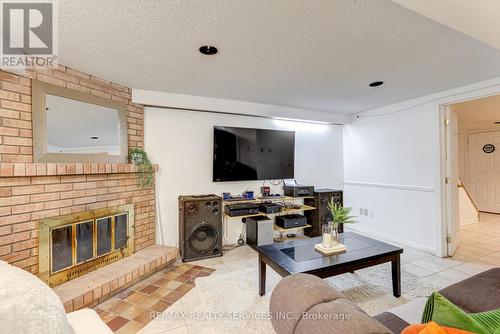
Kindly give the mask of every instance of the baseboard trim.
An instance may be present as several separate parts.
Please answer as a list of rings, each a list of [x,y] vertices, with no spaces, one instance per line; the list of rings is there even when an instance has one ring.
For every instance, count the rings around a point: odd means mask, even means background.
[[[374,183],[362,182],[348,181],[344,181],[344,184],[347,185],[361,186],[365,187],[378,188],[392,189],[409,191],[426,192],[435,192],[437,188],[433,187],[421,186],[404,185],[392,184]]]
[[[366,236],[370,237],[391,243],[394,243],[398,245],[403,247],[405,246],[413,248],[423,252],[428,253],[431,255],[436,255],[436,251],[430,247],[399,238],[393,236],[378,232],[362,228],[358,226],[354,226],[351,224],[345,228],[348,231],[357,232]]]

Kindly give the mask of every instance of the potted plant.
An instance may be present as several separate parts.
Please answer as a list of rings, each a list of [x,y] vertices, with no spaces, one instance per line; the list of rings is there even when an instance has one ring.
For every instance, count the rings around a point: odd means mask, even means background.
[[[339,243],[339,235],[338,230],[339,224],[349,224],[356,223],[355,216],[351,216],[352,208],[348,207],[344,207],[340,204],[335,202],[333,198],[330,201],[327,206],[331,213],[332,219],[331,223],[332,237],[334,238],[334,242]]]
[[[129,150],[129,161],[139,167],[139,186],[142,188],[148,188],[153,184],[154,180],[154,169],[152,164],[146,152],[141,148],[133,148]]]

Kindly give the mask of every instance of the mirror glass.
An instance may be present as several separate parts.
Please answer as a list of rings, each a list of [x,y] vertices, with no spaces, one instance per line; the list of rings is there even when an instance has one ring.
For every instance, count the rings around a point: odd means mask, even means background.
[[[63,153],[82,154],[117,155],[121,154],[120,140],[119,111],[115,109],[71,99],[49,94],[46,94],[46,127],[47,153]]]

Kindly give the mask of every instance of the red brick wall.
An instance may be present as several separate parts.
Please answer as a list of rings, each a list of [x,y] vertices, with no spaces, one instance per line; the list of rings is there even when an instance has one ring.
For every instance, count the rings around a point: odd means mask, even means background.
[[[131,103],[131,89],[60,65],[57,70],[32,71],[22,76],[6,72],[0,70],[0,259],[35,273],[38,273],[38,220],[43,218],[126,204],[135,204],[135,243],[136,251],[155,243],[155,198],[154,187],[143,189],[138,188],[136,168],[127,164],[53,164],[33,163],[33,150],[31,100],[31,79],[35,79],[115,100],[127,102],[128,147],[143,147],[143,106]]]
[[[26,269],[34,273],[38,273],[38,220],[44,218],[91,210],[106,207],[113,207],[126,204],[134,204],[135,212],[135,246],[137,251],[152,244],[155,240],[155,199],[154,188],[140,189],[137,184],[137,173],[123,173],[119,174],[102,174],[22,177],[0,177],[0,259]]]

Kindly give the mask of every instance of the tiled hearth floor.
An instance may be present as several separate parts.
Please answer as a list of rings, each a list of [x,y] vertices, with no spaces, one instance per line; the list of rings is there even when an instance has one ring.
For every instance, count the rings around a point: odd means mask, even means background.
[[[98,305],[94,308],[103,320],[114,332],[122,334],[129,333],[135,333],[151,321],[152,317],[158,312],[162,312],[192,289],[195,285],[195,278],[209,275],[215,270],[191,264],[177,264],[158,272],[130,287],[109,299]]]

